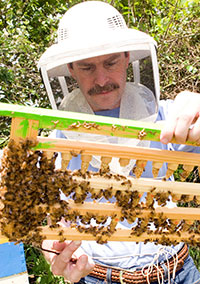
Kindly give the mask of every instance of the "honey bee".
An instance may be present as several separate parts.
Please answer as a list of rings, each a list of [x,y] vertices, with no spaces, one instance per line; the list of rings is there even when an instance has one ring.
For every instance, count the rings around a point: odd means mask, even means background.
[[[121,180],[121,176],[118,174],[116,174],[113,176],[115,180],[120,181]]]
[[[77,122],[73,123],[67,127],[69,128],[67,129],[71,129],[78,128],[82,125],[81,124],[78,120]]]
[[[138,132],[138,139],[142,140],[147,134],[145,131],[144,127],[142,130]]]
[[[107,199],[111,198],[113,195],[113,190],[112,192],[113,188],[111,185],[111,187],[103,191],[103,196]]]
[[[116,125],[112,125],[111,130],[111,131],[115,131],[117,128],[117,126]]]

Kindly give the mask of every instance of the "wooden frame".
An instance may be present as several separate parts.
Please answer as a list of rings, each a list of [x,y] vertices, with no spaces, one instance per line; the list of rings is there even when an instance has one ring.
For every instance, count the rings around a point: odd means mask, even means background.
[[[53,130],[57,129],[74,131],[104,135],[109,135],[119,137],[135,138],[143,140],[159,141],[160,132],[162,128],[162,124],[145,123],[128,120],[95,116],[89,115],[20,106],[0,103],[0,116],[8,116],[12,117],[12,121],[10,139],[13,139],[17,143],[27,138],[36,139],[38,143],[32,150],[40,150],[45,152],[50,159],[54,152],[61,152],[63,158],[68,160],[64,165],[64,169],[71,158],[73,153],[79,154],[83,157],[84,169],[82,168],[82,175],[76,176],[72,174],[70,177],[80,184],[84,181],[88,183],[93,190],[107,189],[112,188],[113,194],[119,191],[126,193],[128,191],[142,193],[147,192],[152,199],[159,193],[165,193],[172,196],[175,200],[179,200],[183,195],[187,197],[183,200],[193,200],[195,195],[196,203],[200,202],[200,195],[199,184],[184,182],[175,182],[148,178],[148,179],[128,177],[125,182],[121,176],[118,180],[115,175],[110,175],[109,179],[102,175],[85,175],[90,160],[93,155],[99,155],[104,157],[107,165],[112,157],[119,157],[124,165],[131,159],[135,159],[137,168],[137,161],[142,162],[142,166],[148,161],[153,161],[153,169],[159,170],[163,163],[167,161],[169,169],[168,178],[172,174],[179,164],[183,164],[188,174],[196,166],[200,168],[200,155],[194,153],[176,152],[164,150],[148,148],[106,144],[78,141],[72,141],[64,139],[55,139],[38,136],[38,130],[42,128]],[[174,234],[164,231],[159,234],[153,231],[140,233],[130,234],[130,230],[116,229],[111,236],[102,237],[101,241],[107,240],[118,241],[144,241],[146,240],[159,242],[168,239],[176,241],[194,241],[200,244],[200,234],[188,231],[182,232],[179,230]],[[154,218],[158,220],[161,216],[172,220],[177,225],[183,219],[189,225],[200,219],[200,208],[171,208],[159,207],[154,210]],[[68,213],[76,211],[83,215],[89,212],[106,216],[110,216],[115,213],[115,218],[121,218],[121,208],[115,204],[89,203],[77,204],[73,201],[67,203]],[[84,239],[89,240],[97,239],[93,235],[84,232],[80,233],[74,228],[64,228],[61,235],[68,239]],[[42,234],[51,239],[59,238],[59,229],[46,227],[42,227]],[[151,212],[145,206],[141,209],[137,211],[136,217],[143,220],[149,216]],[[187,142],[187,145],[200,146],[192,142]],[[4,197],[5,192],[1,187],[1,193]]]

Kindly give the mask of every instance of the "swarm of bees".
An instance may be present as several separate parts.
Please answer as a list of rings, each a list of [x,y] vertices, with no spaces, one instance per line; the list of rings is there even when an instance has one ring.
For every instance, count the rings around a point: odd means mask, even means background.
[[[34,140],[27,139],[16,144],[14,140],[10,140],[9,145],[4,150],[4,154],[0,171],[1,179],[0,183],[1,193],[1,213],[0,217],[1,233],[7,237],[10,241],[30,243],[39,246],[45,237],[41,234],[41,228],[47,221],[47,216],[50,216],[49,228],[59,227],[58,222],[63,218],[79,231],[91,234],[95,237],[98,243],[105,243],[116,230],[117,223],[126,219],[130,224],[134,223],[131,233],[132,236],[139,236],[145,231],[150,235],[152,232],[152,223],[156,234],[163,234],[163,237],[155,242],[171,245],[172,241],[167,236],[166,231],[170,233],[177,234],[184,231],[196,234],[199,234],[200,225],[198,221],[190,223],[183,220],[177,223],[161,215],[155,215],[154,202],[156,201],[161,206],[165,205],[171,193],[154,192],[154,188],[146,195],[146,202],[140,202],[141,196],[137,190],[130,190],[131,182],[126,177],[109,173],[106,166],[97,173],[93,173],[79,170],[72,172],[66,169],[55,169],[56,152],[50,156],[41,151],[33,151],[32,148],[38,143]],[[115,213],[110,216],[89,213],[83,214],[76,210],[74,211],[70,210],[68,202],[61,200],[60,195],[61,191],[76,203],[80,204],[84,203],[88,195],[93,199],[99,199],[103,198],[107,201],[114,197],[116,205],[121,208],[121,216],[119,220]],[[97,190],[92,187],[88,179],[97,175],[107,179],[113,178],[121,183],[126,189],[125,191],[115,190],[111,187]],[[138,217],[141,212],[144,208],[150,209],[149,215],[143,218]],[[60,228],[59,235],[61,241],[65,240],[62,228]],[[82,177],[81,181],[76,177]],[[193,239],[189,240],[194,243]]]

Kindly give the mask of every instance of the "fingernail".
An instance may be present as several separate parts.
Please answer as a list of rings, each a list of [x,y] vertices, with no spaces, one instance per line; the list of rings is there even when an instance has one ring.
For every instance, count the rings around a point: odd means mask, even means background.
[[[72,242],[77,246],[80,246],[81,245],[81,241],[79,240],[75,241]]]
[[[86,255],[82,255],[80,259],[81,260],[79,264],[81,269],[84,269],[88,262],[88,257]]]

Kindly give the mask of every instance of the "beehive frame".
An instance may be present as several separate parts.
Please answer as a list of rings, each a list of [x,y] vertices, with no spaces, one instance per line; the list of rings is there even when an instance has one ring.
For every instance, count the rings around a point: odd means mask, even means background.
[[[159,180],[148,178],[139,178],[147,161],[152,161],[155,172],[158,172],[160,165],[164,162],[168,162],[168,168],[167,177],[171,176],[176,167],[180,164],[184,165],[187,174],[196,166],[200,169],[200,154],[177,152],[139,147],[135,147],[87,142],[45,137],[39,137],[38,134],[39,129],[55,129],[66,130],[120,137],[133,138],[144,140],[159,141],[162,124],[156,124],[106,117],[36,108],[0,103],[0,116],[7,116],[12,117],[10,140],[16,143],[21,143],[27,139],[34,139],[38,142],[31,149],[31,151],[43,151],[49,160],[56,151],[62,153],[62,166],[64,171],[73,154],[81,154],[82,160],[82,169],[77,173],[70,173],[71,181],[82,185],[83,181],[94,193],[104,189],[104,195],[108,194],[108,188],[115,197],[117,191],[119,196],[136,193],[137,200],[146,191],[149,204],[152,204],[152,200],[155,198],[159,199],[159,194],[171,195],[174,200],[178,200],[184,197],[184,200],[194,200],[200,204],[200,195],[199,184],[195,183],[181,182],[174,182],[163,180]],[[129,208],[127,211],[121,207],[120,202],[112,203],[83,202],[77,199],[77,194],[81,195],[80,189],[78,193],[76,191],[76,201],[70,200],[66,203],[67,217],[71,216],[77,212],[81,216],[85,215],[88,217],[101,216],[103,211],[103,216],[113,216],[110,226],[110,232],[106,232],[106,227],[101,227],[104,233],[98,231],[92,234],[90,230],[84,230],[80,227],[52,228],[45,226],[41,228],[41,235],[49,239],[69,239],[96,240],[100,242],[104,242],[108,240],[115,241],[155,241],[161,243],[184,241],[200,245],[200,238],[198,226],[195,222],[200,220],[200,208],[185,208],[179,207],[170,209],[165,207],[152,208],[142,207]],[[126,164],[128,160],[133,159],[137,160],[135,172],[137,178],[131,177],[125,178],[118,175],[111,175],[106,169],[112,157],[117,157],[121,159],[122,163]],[[173,231],[149,231],[145,225],[150,217],[153,220],[163,220],[164,224],[168,220],[173,220]],[[126,217],[130,219],[127,214],[142,221],[134,230],[116,229],[115,226],[118,220]],[[92,155],[98,155],[102,157],[102,166],[104,165],[104,173],[98,174],[87,172],[87,168]],[[187,142],[187,145],[200,146],[191,142]],[[5,193],[2,187],[2,200],[4,200]],[[182,233],[181,229],[184,225],[186,228]],[[54,204],[54,208],[59,207],[59,204]],[[190,228],[195,226],[197,227],[195,230]],[[48,206],[47,211],[51,211]]]

